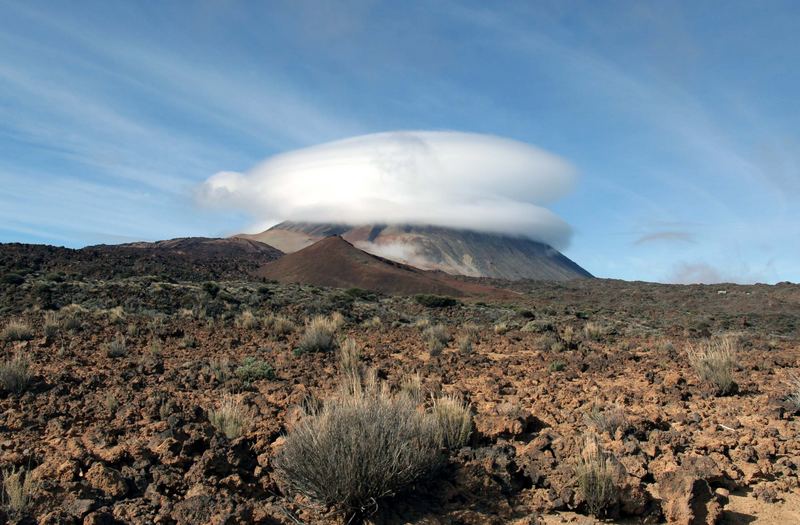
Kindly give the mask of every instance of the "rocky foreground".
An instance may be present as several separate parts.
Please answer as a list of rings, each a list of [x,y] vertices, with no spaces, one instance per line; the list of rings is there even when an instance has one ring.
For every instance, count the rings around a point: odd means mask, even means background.
[[[337,351],[299,352],[306,318],[343,314],[335,338],[353,338],[361,350],[363,365],[396,391],[418,373],[425,399],[445,393],[460,396],[470,407],[474,423],[467,445],[450,451],[445,466],[410,492],[379,502],[366,518],[385,523],[526,523],[593,520],[590,515],[632,523],[799,522],[800,415],[791,399],[800,360],[797,319],[800,287],[665,287],[603,281],[556,285],[528,283],[514,288],[520,299],[501,304],[380,296],[361,290],[346,291],[269,283],[228,282],[212,283],[164,282],[152,277],[89,282],[75,277],[30,275],[2,284],[2,362],[27,361],[31,378],[18,393],[6,387],[0,394],[0,460],[6,480],[17,480],[28,496],[16,507],[6,482],[2,519],[12,523],[324,523],[342,521],[342,516],[286,489],[273,463],[308,399],[324,400],[336,395],[341,373]],[[724,391],[699,375],[686,350],[723,335],[735,346],[734,386]],[[588,447],[599,447],[614,474],[614,490],[599,509],[590,504],[575,472]],[[233,395],[248,414],[238,435],[227,437],[211,416]]]

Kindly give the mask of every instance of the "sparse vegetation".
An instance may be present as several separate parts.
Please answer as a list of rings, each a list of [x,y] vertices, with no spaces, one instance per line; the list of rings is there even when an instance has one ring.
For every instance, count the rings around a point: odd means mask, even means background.
[[[277,338],[284,337],[292,333],[295,329],[295,325],[288,317],[271,313],[264,318],[264,326],[268,334],[272,337]]]
[[[106,352],[107,356],[111,358],[117,358],[126,356],[128,352],[125,338],[119,335],[115,339],[108,344]]]
[[[510,329],[510,324],[506,321],[502,321],[497,323],[493,326],[494,333],[498,335],[503,335],[507,333]]]
[[[246,310],[240,314],[236,321],[237,326],[244,329],[249,330],[253,330],[258,328],[259,324],[258,320],[254,314],[250,310]]]
[[[790,377],[788,384],[789,389],[789,393],[786,399],[789,406],[796,412],[800,411],[800,376],[795,376]]]
[[[554,361],[553,361],[549,364],[548,369],[551,372],[558,372],[564,370],[566,366],[566,364],[564,361],[556,360]]]
[[[364,328],[372,329],[376,329],[382,327],[382,319],[378,316],[373,316],[372,318],[365,320],[362,324]]]
[[[226,395],[217,409],[210,409],[208,412],[208,419],[214,428],[231,440],[240,437],[246,429],[250,418],[250,412],[239,398],[230,395]]]
[[[607,432],[613,437],[618,429],[625,430],[628,426],[627,418],[622,407],[618,405],[614,405],[600,408],[596,403],[591,409],[584,414],[584,418],[588,426],[592,427],[599,433]]]
[[[305,331],[298,344],[297,353],[319,352],[332,351],[336,349],[337,345],[335,334],[342,324],[341,318],[318,316],[312,319],[306,324]]]
[[[246,384],[250,384],[255,381],[265,379],[273,379],[275,375],[273,367],[268,363],[248,355],[236,369],[235,374]]]
[[[13,518],[18,518],[23,516],[28,510],[39,487],[39,486],[25,469],[20,468],[18,469],[9,469],[3,471],[3,505],[8,515]]]
[[[473,349],[473,339],[467,334],[460,334],[457,338],[457,343],[459,351],[462,355],[468,355],[472,353]]]
[[[19,394],[25,391],[30,383],[32,377],[29,368],[29,361],[24,357],[18,355],[6,362],[0,363],[0,386],[4,390],[15,394]]]
[[[731,337],[718,337],[701,342],[688,349],[689,362],[702,380],[714,385],[717,395],[725,395],[734,393],[737,388],[734,378],[734,371],[737,366],[735,340]]]
[[[33,337],[33,332],[27,324],[21,321],[13,320],[8,322],[0,334],[0,339],[6,342],[22,341],[31,340]]]
[[[583,326],[583,330],[584,336],[588,339],[598,341],[607,335],[608,331],[606,327],[602,324],[595,322],[588,322]]]
[[[338,352],[339,358],[339,365],[341,373],[348,378],[358,378],[361,374],[360,367],[361,351],[355,340],[351,338],[347,338],[340,347]]]
[[[457,300],[451,297],[428,294],[419,294],[414,297],[415,301],[421,305],[430,308],[442,308],[454,306],[459,303]]]
[[[599,518],[604,516],[607,511],[618,499],[618,489],[617,484],[618,474],[609,454],[603,451],[596,436],[590,434],[586,439],[575,468],[578,490],[585,502],[588,511],[593,515]]]
[[[425,341],[430,355],[435,356],[439,355],[452,338],[449,332],[445,326],[441,324],[437,324],[426,328],[423,333],[423,338]]]
[[[306,413],[289,434],[275,461],[275,468],[286,490],[304,495],[317,504],[336,508],[347,517],[360,517],[377,508],[381,501],[397,494],[437,471],[442,459],[439,449],[440,436],[435,421],[429,414],[419,411],[410,397],[403,395],[392,395],[378,385],[364,388],[351,388],[323,404],[322,409]]]
[[[46,341],[50,343],[55,340],[61,328],[61,323],[56,312],[50,311],[45,313],[43,321],[43,331]]]
[[[472,432],[472,417],[469,406],[456,396],[446,395],[434,399],[432,406],[432,415],[436,420],[441,443],[446,448],[452,450],[458,449],[466,445]]]
[[[209,361],[209,368],[212,374],[218,382],[223,383],[227,381],[230,378],[232,370],[232,366],[229,358],[225,357],[217,359],[213,359]]]

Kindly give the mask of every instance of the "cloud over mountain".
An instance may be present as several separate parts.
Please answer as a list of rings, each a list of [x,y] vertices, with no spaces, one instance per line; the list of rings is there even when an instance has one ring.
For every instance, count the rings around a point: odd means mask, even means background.
[[[246,173],[219,172],[203,183],[198,192],[199,200],[207,205],[245,210],[263,224],[285,220],[356,224],[385,223],[425,224],[526,236],[562,248],[568,244],[571,233],[569,225],[545,207],[570,191],[574,183],[574,170],[568,162],[539,148],[520,142],[495,136],[456,132],[416,131],[397,131],[360,136],[293,151],[269,158]]]

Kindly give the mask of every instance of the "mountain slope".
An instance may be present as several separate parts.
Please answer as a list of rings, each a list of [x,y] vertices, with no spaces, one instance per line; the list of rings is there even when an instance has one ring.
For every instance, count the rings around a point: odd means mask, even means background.
[[[257,272],[259,276],[283,282],[295,282],[320,286],[346,288],[355,287],[379,291],[392,294],[406,294],[429,293],[457,296],[494,294],[507,295],[508,293],[480,284],[460,281],[444,273],[425,271],[369,254],[357,248],[339,236],[331,236],[323,239],[299,251],[285,255],[281,258],[265,265]]]
[[[269,244],[287,253],[296,251],[328,236],[339,235],[358,248],[372,254],[427,270],[437,270],[456,275],[510,279],[564,280],[593,277],[586,270],[550,246],[524,238],[430,226],[396,225],[372,225],[353,227],[345,225],[292,222],[286,221],[258,234],[236,236],[238,238],[255,240]]]

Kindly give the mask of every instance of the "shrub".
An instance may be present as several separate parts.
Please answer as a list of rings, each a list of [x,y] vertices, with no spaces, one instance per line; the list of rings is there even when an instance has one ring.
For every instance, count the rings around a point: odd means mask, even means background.
[[[422,379],[418,372],[414,374],[405,376],[401,382],[400,389],[401,394],[406,395],[416,405],[422,404],[423,394]]]
[[[481,327],[477,324],[473,323],[465,323],[461,328],[462,333],[466,336],[470,338],[472,342],[476,342],[479,340]]]
[[[796,411],[794,412],[800,411],[800,376],[794,376],[790,378],[788,383],[789,387],[789,393],[786,399],[790,407]]]
[[[253,314],[251,311],[247,310],[242,312],[236,320],[236,325],[244,329],[249,330],[258,328],[259,323],[257,318]]]
[[[360,377],[360,365],[361,351],[356,341],[351,338],[347,338],[340,347],[338,351],[340,371],[345,377],[356,378]]]
[[[375,316],[370,319],[364,321],[362,324],[365,328],[380,328],[382,325],[382,321],[380,317],[379,316]]]
[[[108,357],[113,358],[123,357],[127,355],[127,351],[126,342],[124,337],[118,335],[112,342],[108,344],[106,353]]]
[[[180,346],[185,349],[192,349],[197,347],[198,343],[195,337],[187,334],[183,337],[181,341]]]
[[[578,340],[574,329],[571,325],[567,325],[561,330],[560,337],[563,342],[567,347],[571,347],[575,346]]]
[[[32,376],[29,370],[29,361],[24,357],[17,355],[9,361],[0,363],[0,386],[5,391],[17,394],[22,393],[30,383]]]
[[[269,314],[264,321],[264,326],[268,333],[272,337],[283,337],[292,333],[295,329],[295,324],[290,319],[283,315]]]
[[[522,332],[526,332],[541,333],[552,331],[554,330],[554,326],[550,321],[542,320],[531,320],[526,323],[521,329]]]
[[[494,325],[493,329],[496,334],[501,335],[506,334],[510,329],[508,322],[504,321],[500,322],[499,322]]]
[[[3,504],[9,516],[15,518],[22,516],[29,508],[35,494],[38,490],[38,485],[24,469],[12,469],[3,471]]]
[[[413,325],[416,328],[422,331],[426,330],[430,325],[431,327],[431,323],[430,319],[426,318],[420,318],[415,321]]]
[[[588,511],[598,518],[603,516],[612,505],[618,501],[618,474],[610,456],[602,450],[596,436],[590,435],[586,441],[579,457],[575,468],[578,490],[585,501]]]
[[[584,418],[586,422],[590,427],[594,427],[600,433],[607,432],[613,437],[617,429],[621,429],[625,430],[628,426],[628,422],[623,408],[617,405],[601,409],[598,405],[593,405],[590,411],[584,413]]]
[[[208,412],[208,419],[214,428],[229,439],[235,439],[242,435],[246,429],[250,418],[250,413],[241,400],[230,395],[226,395],[220,405],[217,409],[210,409]]]
[[[564,370],[566,366],[565,362],[558,360],[554,360],[556,361],[553,361],[549,364],[548,369],[551,372],[558,372]]]
[[[460,334],[457,339],[457,343],[459,351],[462,355],[467,355],[472,353],[473,347],[473,339],[467,334]]]
[[[459,303],[457,300],[451,297],[428,294],[419,294],[414,297],[415,301],[421,305],[430,308],[441,308],[453,306]]]
[[[7,342],[20,341],[25,341],[33,338],[33,333],[30,327],[23,322],[15,320],[10,320],[0,334],[0,338]]]
[[[209,369],[219,383],[224,383],[229,379],[232,368],[229,358],[224,357],[219,359],[213,359],[209,361]]]
[[[16,273],[8,273],[4,275],[2,279],[4,283],[12,285],[19,285],[25,282],[25,277]]]
[[[43,326],[43,332],[45,337],[48,342],[51,342],[55,339],[59,332],[61,325],[58,315],[54,312],[50,311],[45,313],[44,317]]]
[[[450,450],[458,449],[466,445],[472,432],[472,417],[469,406],[458,398],[454,396],[447,395],[434,399],[432,406],[432,414],[436,420],[440,439],[441,445]]]
[[[341,325],[341,322],[334,317],[328,318],[321,316],[317,316],[306,324],[305,331],[298,344],[297,353],[332,351],[337,347],[335,333]]]
[[[427,345],[430,355],[435,356],[441,354],[442,350],[445,348],[452,338],[449,332],[445,326],[441,324],[437,324],[429,327],[423,332],[423,337]]]
[[[355,388],[324,403],[320,409],[307,412],[289,433],[275,460],[275,471],[287,491],[302,494],[317,504],[334,508],[356,521],[371,509],[375,509],[381,500],[393,496],[432,475],[440,465],[442,460],[439,445],[440,438],[433,417],[417,409],[416,403],[407,396],[394,396],[374,384],[365,388]]]
[[[220,286],[215,282],[209,281],[203,283],[202,287],[205,292],[212,298],[216,298],[216,297],[220,290]]]
[[[584,325],[583,330],[584,335],[587,339],[594,340],[600,340],[607,335],[608,331],[606,327],[600,323],[592,322],[588,322]]]
[[[724,395],[734,393],[737,388],[733,375],[734,370],[737,366],[735,342],[732,337],[721,337],[707,340],[689,348],[688,353],[689,361],[702,380],[713,384],[718,395]]]
[[[365,301],[375,301],[377,297],[375,293],[371,291],[359,288],[353,288],[345,289],[344,293],[350,297],[354,299]]]
[[[267,362],[256,359],[255,357],[250,356],[245,358],[236,370],[236,375],[247,384],[263,379],[273,379],[275,375],[273,367]]]

